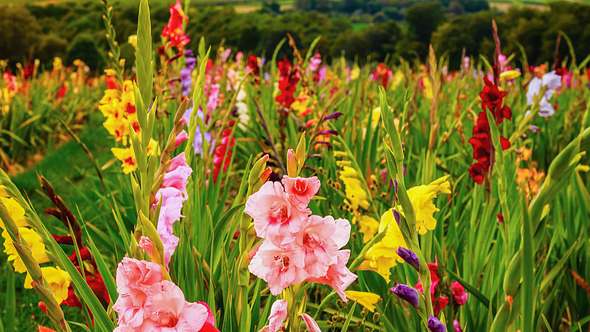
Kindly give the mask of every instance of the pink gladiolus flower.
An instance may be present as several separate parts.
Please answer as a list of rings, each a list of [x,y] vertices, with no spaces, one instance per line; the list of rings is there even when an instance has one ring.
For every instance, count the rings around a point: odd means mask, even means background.
[[[188,140],[188,135],[186,131],[184,130],[183,130],[176,136],[175,141],[175,146],[177,147]]]
[[[337,262],[330,266],[325,276],[321,278],[311,278],[307,281],[315,282],[328,285],[332,287],[343,301],[348,302],[344,292],[346,288],[356,280],[357,276],[348,269],[346,265],[350,256],[350,250],[339,250],[337,253]]]
[[[253,218],[255,231],[258,237],[269,239],[277,245],[281,245],[294,239],[294,234],[298,232],[305,221],[307,215],[293,206],[287,194],[280,183],[276,182],[266,182],[259,191],[251,195],[246,203],[244,212]]]
[[[271,292],[274,296],[280,294],[283,290],[291,285],[299,283],[305,280],[307,276],[305,272],[305,255],[302,249],[294,245],[289,245],[288,247],[280,248],[276,246],[270,241],[266,240],[258,249],[255,255],[249,265],[249,271],[253,274],[267,282]]]
[[[468,293],[467,293],[462,285],[457,281],[453,281],[450,287],[454,301],[459,305],[464,305],[467,301],[468,297]]]
[[[116,280],[119,297],[113,307],[119,316],[119,325],[134,328],[140,327],[144,322],[144,307],[150,287],[162,281],[162,273],[160,265],[150,262],[142,261],[126,257],[118,265],[116,276]]]
[[[307,207],[314,195],[316,195],[319,190],[320,186],[320,182],[317,177],[303,178],[299,177],[295,178],[284,176],[282,180],[282,183],[289,197],[289,201],[301,211],[307,212],[308,208]]]
[[[165,262],[167,265],[178,244],[178,239],[173,233],[173,226],[182,216],[181,212],[183,203],[186,199],[186,186],[192,170],[186,163],[186,159],[183,152],[171,160],[167,172],[164,176],[161,188],[156,193],[156,206],[160,203],[160,211],[157,228],[160,237],[164,246],[164,256]]]
[[[317,323],[311,316],[305,313],[302,313],[301,316],[306,326],[308,332],[321,332],[321,331],[318,324]]]
[[[309,217],[302,229],[297,235],[297,244],[302,248],[305,253],[305,269],[307,274],[313,278],[320,278],[326,275],[330,266],[337,263],[338,249],[342,248],[348,242],[351,228],[349,222],[343,219],[334,220],[332,216],[322,217],[313,215]]]
[[[133,331],[138,332],[206,331],[218,331],[212,326],[215,322],[207,305],[200,303],[190,303],[186,301],[181,289],[170,281],[162,279],[162,273],[160,265],[150,262],[137,260],[125,257],[118,267],[116,280],[119,297],[113,308],[119,314],[118,326],[114,331],[121,332]]]
[[[269,317],[269,324],[263,328],[260,332],[276,332],[280,331],[283,326],[284,321],[287,317],[288,313],[287,308],[287,301],[283,300],[278,300],[273,303]]]

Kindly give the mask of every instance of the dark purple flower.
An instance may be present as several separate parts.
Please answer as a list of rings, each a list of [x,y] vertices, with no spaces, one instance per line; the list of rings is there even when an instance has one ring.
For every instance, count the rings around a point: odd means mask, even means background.
[[[334,112],[330,114],[329,114],[324,117],[324,120],[330,120],[339,118],[342,114],[341,112]]]
[[[398,255],[399,256],[406,262],[412,266],[417,270],[419,270],[419,260],[416,254],[411,250],[400,246],[396,251]]]
[[[320,130],[319,132],[318,130],[318,135],[336,135],[339,133],[335,130]]]
[[[389,289],[396,295],[400,298],[408,302],[417,308],[419,305],[419,296],[417,290],[407,285],[403,284],[397,284],[393,288]]]
[[[446,327],[439,319],[434,316],[430,316],[428,320],[428,329],[432,332],[446,332]]]

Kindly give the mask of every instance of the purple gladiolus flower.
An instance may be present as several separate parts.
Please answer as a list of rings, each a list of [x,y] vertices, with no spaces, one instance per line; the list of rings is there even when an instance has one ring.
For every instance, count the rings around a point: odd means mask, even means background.
[[[330,120],[339,118],[342,114],[341,112],[336,112],[338,111],[334,112],[325,116],[324,119],[325,120]]]
[[[419,305],[419,296],[417,290],[407,285],[403,284],[397,284],[393,288],[389,289],[396,295],[400,298],[408,302],[417,308]]]
[[[396,251],[398,255],[399,256],[406,262],[412,266],[417,270],[419,270],[419,260],[416,254],[411,250],[400,246]]]
[[[195,67],[196,62],[196,58],[193,56],[193,52],[190,50],[185,50],[185,67],[181,69],[180,75],[182,91],[182,96],[189,96],[192,84],[192,72]]]
[[[428,325],[428,329],[432,332],[446,332],[446,326],[437,318],[433,316],[429,317],[427,325]]]

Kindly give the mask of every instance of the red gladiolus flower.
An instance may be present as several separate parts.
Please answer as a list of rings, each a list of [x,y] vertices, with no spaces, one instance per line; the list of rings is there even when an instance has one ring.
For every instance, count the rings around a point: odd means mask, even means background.
[[[392,75],[393,75],[391,69],[390,69],[383,63],[379,63],[376,68],[373,72],[372,74],[373,80],[377,81],[385,88],[386,88]]]
[[[168,46],[175,47],[179,50],[183,50],[186,45],[190,42],[190,38],[185,34],[183,24],[188,22],[188,18],[183,12],[181,4],[179,0],[177,0],[175,4],[170,7],[170,16],[169,20],[167,24],[164,28],[161,35],[163,38],[168,40]]]
[[[291,105],[295,100],[294,96],[297,85],[300,79],[299,71],[294,67],[288,59],[283,59],[278,62],[279,77],[278,88],[279,86],[280,93],[275,99],[279,104],[286,108],[290,108]]]
[[[223,131],[221,143],[215,147],[213,160],[214,166],[214,181],[217,181],[221,168],[225,172],[229,166],[231,160],[232,152],[233,148],[235,144],[235,139],[232,135],[232,131],[231,128],[228,128]]]
[[[254,55],[250,55],[247,60],[247,68],[250,73],[258,80],[258,76],[260,75],[260,70],[258,62],[258,58]]]
[[[458,304],[459,305],[464,305],[467,301],[468,297],[468,293],[465,290],[462,284],[456,281],[453,281],[450,287],[452,294],[454,302]]]
[[[501,124],[504,119],[512,119],[512,114],[511,109],[507,106],[503,105],[503,100],[507,93],[501,90],[491,81],[487,77],[483,77],[485,85],[480,94],[482,111],[478,115],[477,119],[472,132],[472,136],[469,140],[473,150],[473,158],[477,161],[469,167],[469,175],[476,184],[483,184],[487,175],[491,169],[493,162],[494,150],[491,137],[490,126],[487,117],[486,111],[489,110],[493,115],[497,125]],[[503,150],[510,148],[510,141],[504,137],[500,137],[500,143]]]
[[[56,94],[56,99],[58,100],[63,99],[66,94],[68,90],[67,86],[64,82],[57,91]]]

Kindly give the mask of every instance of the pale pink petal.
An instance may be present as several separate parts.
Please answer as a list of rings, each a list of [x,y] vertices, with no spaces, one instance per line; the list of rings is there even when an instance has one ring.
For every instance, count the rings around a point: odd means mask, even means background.
[[[302,320],[303,319],[306,326],[308,332],[321,332],[321,331],[318,324],[317,323],[311,316],[305,313],[302,313],[301,316]]]
[[[268,332],[275,332],[280,331],[283,326],[284,321],[288,315],[287,305],[287,301],[283,300],[278,300],[273,303],[269,317]]]
[[[317,177],[303,178],[299,177],[295,178],[284,176],[282,180],[285,190],[288,195],[290,202],[300,210],[305,212],[309,203],[313,197],[319,190],[320,186],[320,182]]]

